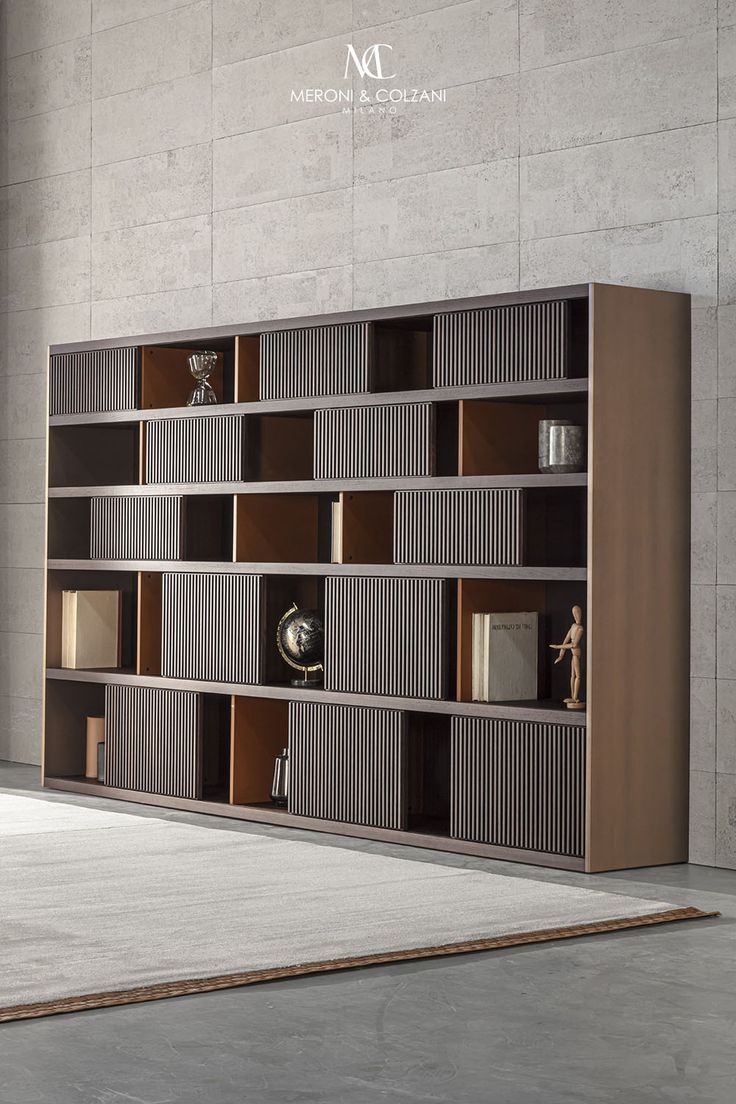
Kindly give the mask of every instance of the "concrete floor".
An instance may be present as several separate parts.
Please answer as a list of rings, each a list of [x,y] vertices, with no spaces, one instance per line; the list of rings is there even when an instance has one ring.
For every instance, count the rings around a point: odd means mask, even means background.
[[[0,1026],[0,1104],[368,1104],[388,1100],[401,1104],[675,1104],[734,1104],[736,1100],[736,873],[686,865],[591,877],[305,833],[295,834],[326,846],[368,850],[529,877],[591,886],[722,911],[723,918],[448,959],[376,967],[355,972],[270,983],[244,989]],[[205,824],[212,829],[290,835],[282,830],[128,805],[125,811]],[[36,769],[0,763],[0,792],[39,792]],[[47,792],[44,799],[96,806],[99,800]],[[120,802],[102,802],[119,810]]]

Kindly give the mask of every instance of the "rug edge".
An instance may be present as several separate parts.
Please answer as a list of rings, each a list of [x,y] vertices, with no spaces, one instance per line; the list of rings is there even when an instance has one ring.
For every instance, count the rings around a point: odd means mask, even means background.
[[[545,929],[477,940],[329,960],[173,982],[159,983],[135,988],[68,997],[57,1000],[0,1008],[0,1024],[60,1014],[129,1005],[248,986],[264,982],[392,963],[450,956],[612,932],[687,920],[717,918],[722,914],[717,911],[704,911],[691,906],[634,917],[627,917],[551,929]]]

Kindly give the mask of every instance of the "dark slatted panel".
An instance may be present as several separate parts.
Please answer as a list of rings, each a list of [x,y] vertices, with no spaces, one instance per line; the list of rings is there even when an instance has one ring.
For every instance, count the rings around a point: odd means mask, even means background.
[[[202,797],[202,750],[201,695],[195,693],[127,686],[106,686],[105,727],[105,783],[110,786],[170,796],[197,799]]]
[[[468,384],[517,382],[566,378],[567,372],[569,303],[562,301],[548,302],[477,310],[443,313],[434,317],[433,349],[433,386],[459,386]]]
[[[133,410],[137,405],[138,348],[133,347],[74,353],[55,354],[50,357],[49,409],[50,415],[79,413]]]
[[[446,687],[446,582],[440,579],[349,577],[326,577],[325,584],[325,688],[336,691],[432,698],[444,698]]]
[[[400,491],[395,493],[394,562],[410,564],[438,564],[521,565],[523,555],[523,492],[517,489]]]
[[[92,559],[121,560],[129,559],[178,560],[183,556],[182,533],[182,498],[177,496],[159,496],[143,497],[121,496],[117,497],[96,497],[91,499],[91,540],[90,555]]]
[[[244,463],[244,417],[240,415],[215,416],[153,420],[146,424],[146,482],[150,484],[160,483],[219,482],[239,481],[245,478]]]
[[[315,478],[355,478],[428,476],[434,474],[434,406],[429,403],[402,404],[317,410],[315,414]]]
[[[250,684],[261,682],[261,638],[263,630],[263,576],[253,575],[178,572],[163,574],[162,601],[163,642],[162,649],[162,676]]]
[[[260,398],[264,400],[368,392],[371,386],[370,371],[370,322],[342,325],[306,328],[262,334],[260,338]]]
[[[394,710],[291,702],[289,709],[289,754],[290,764],[289,811],[299,815],[388,828],[405,829],[407,820],[406,739],[405,713]]]
[[[451,734],[451,836],[460,839],[578,857],[583,856],[585,847],[585,729],[576,726],[453,716]]]

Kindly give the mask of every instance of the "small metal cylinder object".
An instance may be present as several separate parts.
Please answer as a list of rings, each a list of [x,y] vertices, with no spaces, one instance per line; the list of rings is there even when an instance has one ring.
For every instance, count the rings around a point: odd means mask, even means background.
[[[276,758],[274,764],[274,771],[271,792],[271,798],[274,804],[278,807],[285,808],[288,802],[289,764],[288,748],[284,748],[280,754]]]
[[[102,741],[97,744],[97,781],[103,783],[105,782],[105,742]]]
[[[586,465],[584,428],[569,421],[557,419],[546,419],[539,422],[539,443],[538,464],[540,472],[557,474],[583,472]]]

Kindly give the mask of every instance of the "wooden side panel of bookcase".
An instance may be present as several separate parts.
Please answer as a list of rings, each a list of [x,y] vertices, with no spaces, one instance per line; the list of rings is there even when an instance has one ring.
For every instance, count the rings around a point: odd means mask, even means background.
[[[588,725],[587,869],[591,871],[681,862],[687,860],[689,700],[690,442],[690,298],[680,294],[595,284],[591,286],[589,448],[588,595],[586,622]]]

